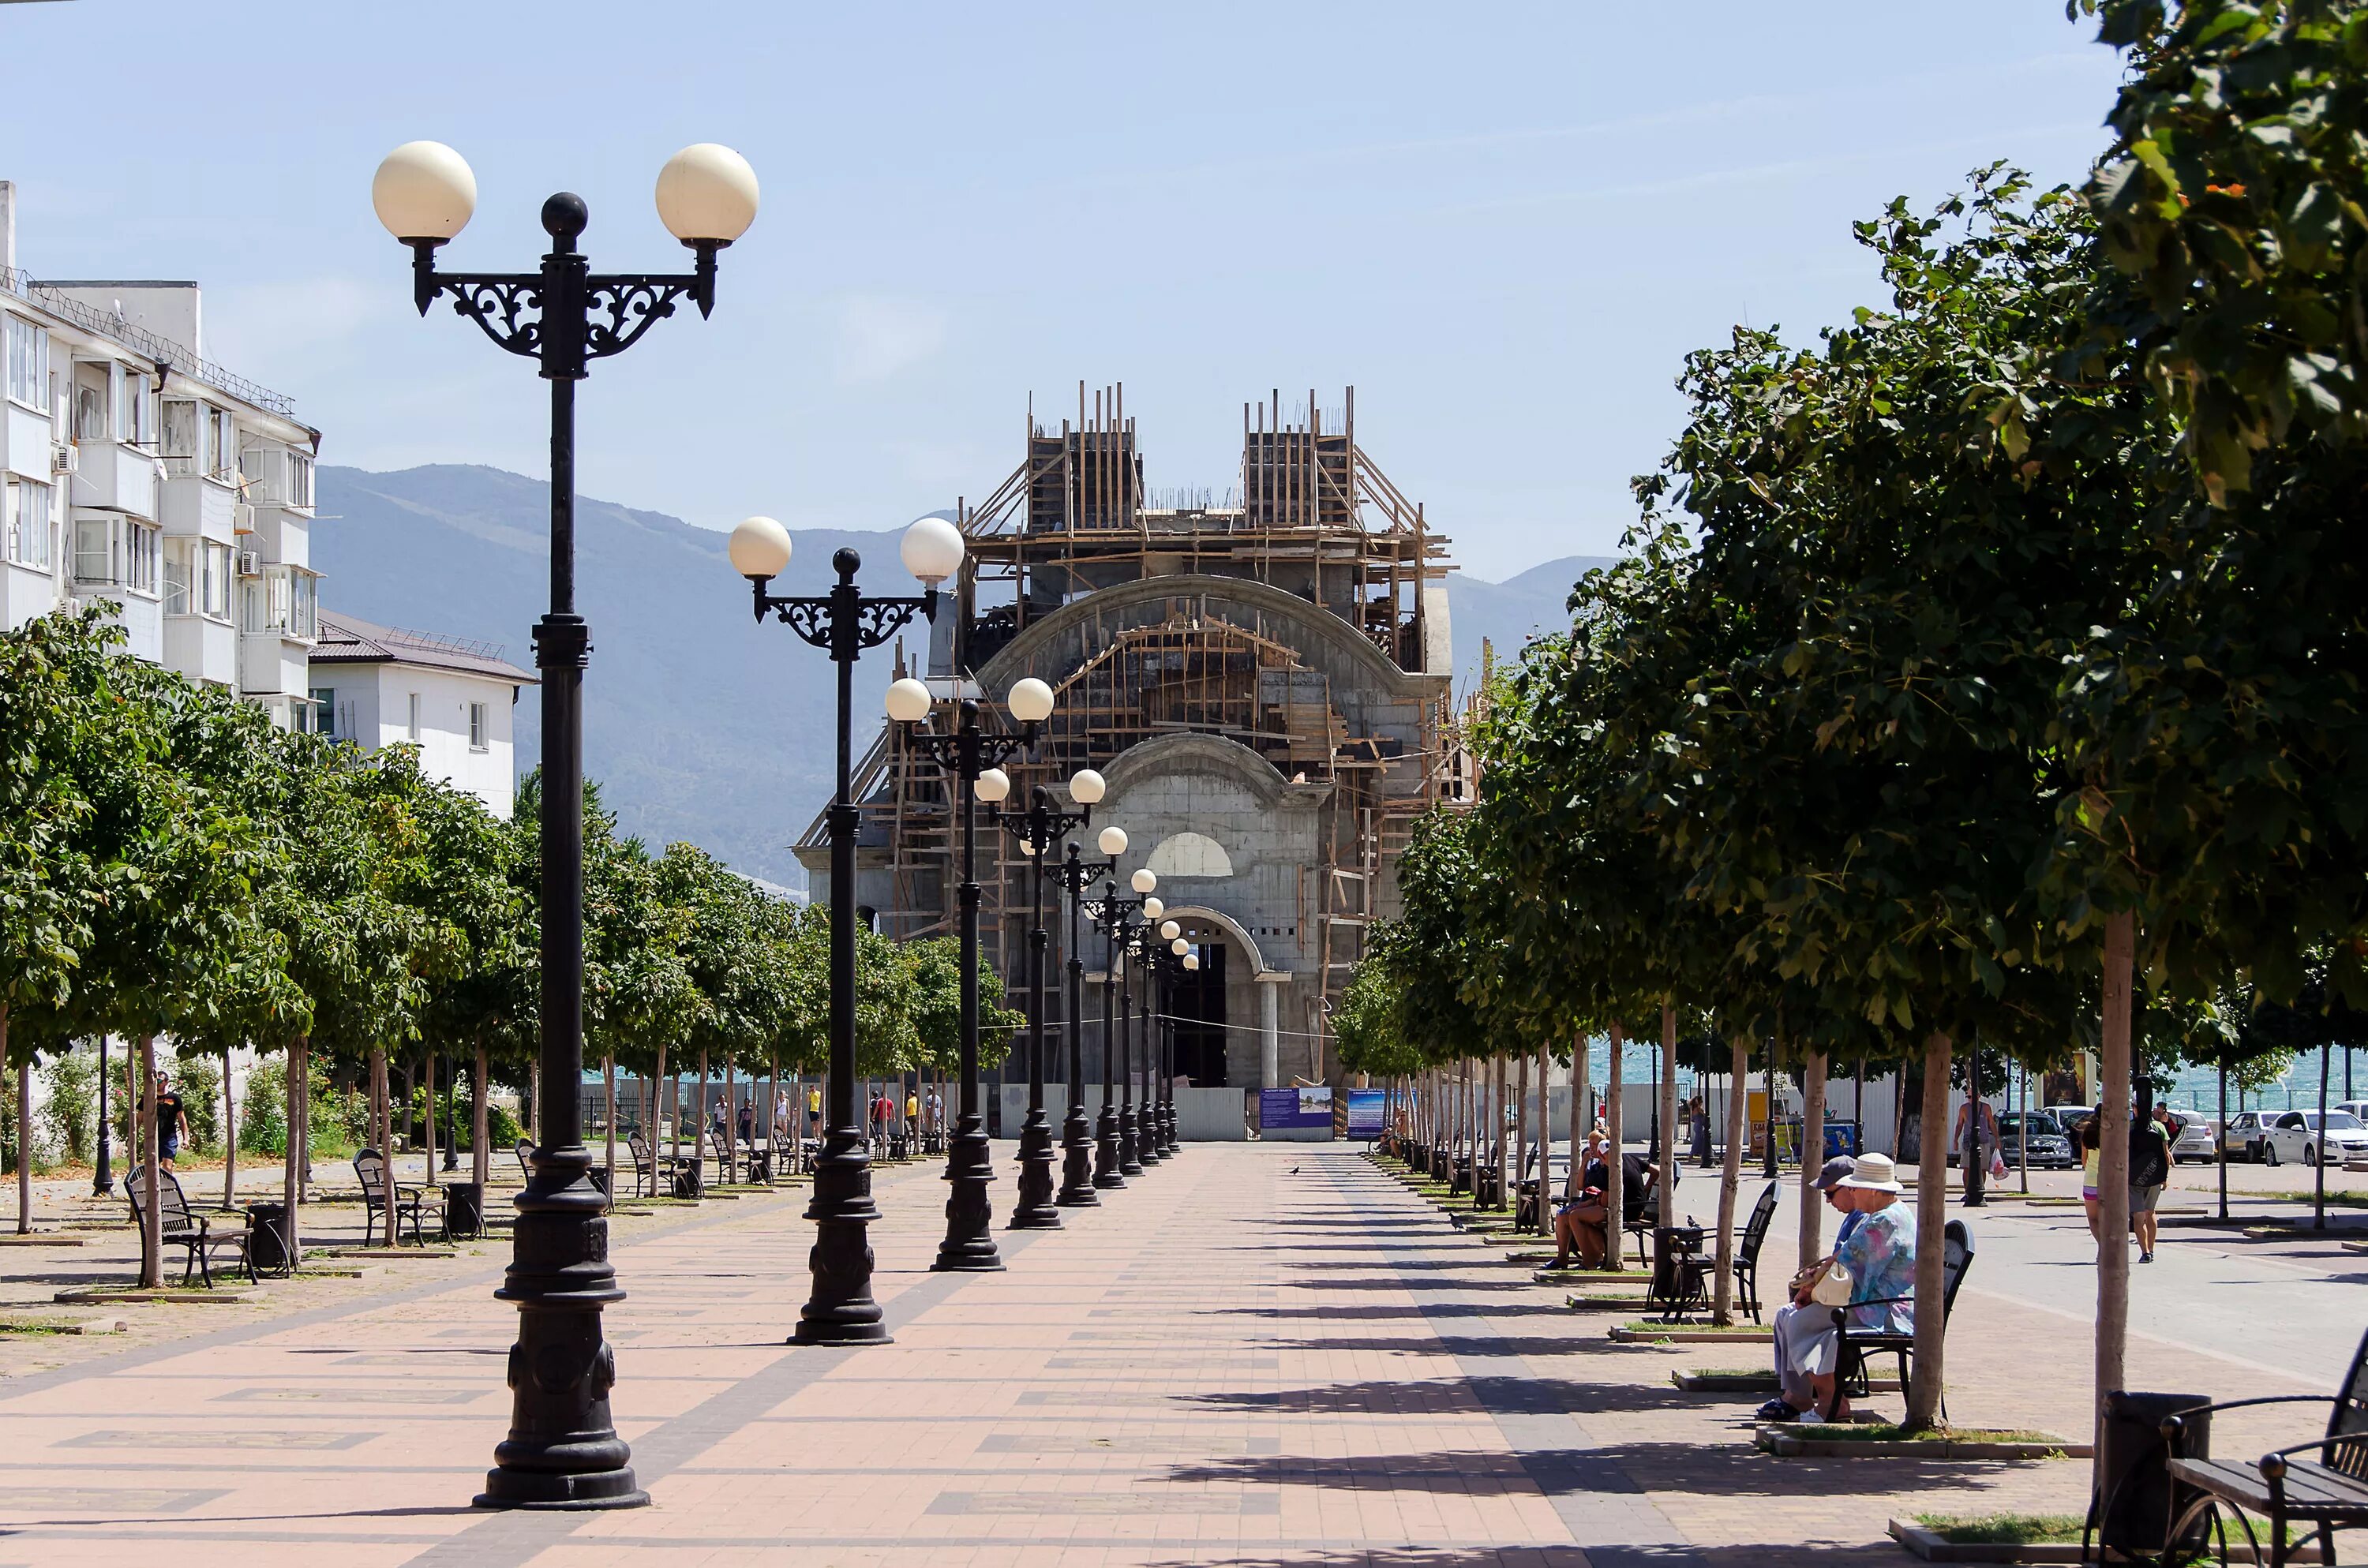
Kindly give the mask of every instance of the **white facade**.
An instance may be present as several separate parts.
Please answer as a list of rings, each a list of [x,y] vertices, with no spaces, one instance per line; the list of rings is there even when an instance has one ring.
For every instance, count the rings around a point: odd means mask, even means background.
[[[370,750],[395,744],[418,746],[424,772],[480,796],[499,817],[509,816],[516,788],[513,718],[519,689],[537,683],[532,673],[505,662],[501,650],[489,645],[376,625],[338,612],[324,610],[310,667],[311,699],[322,731]]]
[[[12,629],[67,603],[104,600],[118,605],[130,654],[252,698],[284,726],[309,723],[307,660],[316,631],[317,589],[308,553],[317,432],[296,421],[288,401],[203,360],[199,291],[196,283],[150,280],[36,281],[16,267],[14,186],[0,180],[0,624]]]

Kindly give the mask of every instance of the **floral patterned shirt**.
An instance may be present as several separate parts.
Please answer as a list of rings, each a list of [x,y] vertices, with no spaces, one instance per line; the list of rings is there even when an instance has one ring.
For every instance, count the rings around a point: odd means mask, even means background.
[[[1881,1305],[1852,1308],[1850,1327],[1904,1334],[1913,1332],[1913,1302],[1916,1243],[1914,1209],[1904,1201],[1896,1200],[1882,1209],[1864,1213],[1862,1221],[1837,1245],[1836,1260],[1851,1276],[1851,1302],[1880,1301]]]

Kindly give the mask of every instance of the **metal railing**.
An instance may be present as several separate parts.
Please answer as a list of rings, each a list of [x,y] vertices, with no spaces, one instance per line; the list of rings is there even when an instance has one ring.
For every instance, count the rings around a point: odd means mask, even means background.
[[[115,340],[175,370],[270,413],[293,420],[296,413],[293,400],[197,356],[192,350],[132,324],[120,315],[99,310],[38,281],[19,268],[0,267],[0,287],[46,312]]]

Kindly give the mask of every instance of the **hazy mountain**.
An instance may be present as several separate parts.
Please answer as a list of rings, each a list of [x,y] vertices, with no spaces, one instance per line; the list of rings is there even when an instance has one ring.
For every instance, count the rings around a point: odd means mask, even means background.
[[[1455,573],[1448,580],[1454,659],[1459,689],[1478,678],[1484,638],[1500,665],[1516,660],[1527,638],[1542,631],[1564,631],[1570,624],[1565,604],[1572,586],[1587,571],[1613,564],[1613,558],[1575,555],[1550,561],[1498,584]]]
[[[705,846],[746,873],[801,889],[805,878],[787,847],[818,813],[831,790],[833,677],[829,663],[784,627],[754,623],[745,585],[730,572],[723,535],[666,516],[580,497],[577,506],[577,608],[590,623],[595,649],[586,677],[586,765],[625,829],[655,846],[683,838]],[[500,642],[516,664],[532,666],[530,627],[548,604],[548,490],[544,482],[480,466],[434,465],[386,474],[330,466],[319,470],[313,562],[324,574],[324,606],[393,626]],[[1456,574],[1448,578],[1456,665],[1465,680],[1477,674],[1482,637],[1510,659],[1531,631],[1564,624],[1563,602],[1574,580],[1599,559],[1569,556],[1496,585]],[[815,594],[828,585],[832,552],[851,544],[871,563],[863,579],[884,593],[909,591],[892,534],[800,529],[783,590]],[[867,745],[893,663],[884,651],[856,665],[857,751]],[[541,750],[537,694],[528,691],[516,710],[518,763],[529,767]],[[925,636],[908,629],[905,643],[917,662]]]

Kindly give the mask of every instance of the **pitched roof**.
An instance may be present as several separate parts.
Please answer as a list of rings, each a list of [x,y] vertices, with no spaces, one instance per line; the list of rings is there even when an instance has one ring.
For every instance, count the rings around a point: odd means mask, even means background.
[[[396,664],[436,668],[524,685],[539,684],[536,675],[506,661],[499,644],[377,625],[345,613],[322,609],[318,616],[320,638],[310,655],[312,664]]]

